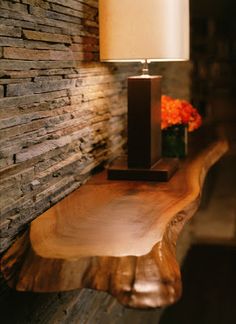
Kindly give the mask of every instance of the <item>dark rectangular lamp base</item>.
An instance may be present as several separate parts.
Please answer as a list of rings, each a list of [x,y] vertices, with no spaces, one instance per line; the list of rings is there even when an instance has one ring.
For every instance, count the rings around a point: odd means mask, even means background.
[[[179,160],[175,158],[161,158],[155,165],[148,169],[142,168],[128,168],[126,158],[118,158],[108,167],[108,180],[120,180],[155,181],[161,181],[163,182],[168,181],[178,168],[179,164]]]

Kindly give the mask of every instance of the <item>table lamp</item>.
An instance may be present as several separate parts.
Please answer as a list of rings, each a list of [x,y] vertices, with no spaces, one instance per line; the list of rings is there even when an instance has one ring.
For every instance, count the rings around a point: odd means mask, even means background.
[[[189,59],[189,0],[99,0],[100,47],[100,60],[106,62],[139,62],[143,63],[142,75],[128,78],[128,150],[127,159],[116,159],[108,169],[108,179],[167,181],[177,168],[176,159],[166,159],[161,157],[161,76],[149,76],[148,63],[155,61],[181,61]]]

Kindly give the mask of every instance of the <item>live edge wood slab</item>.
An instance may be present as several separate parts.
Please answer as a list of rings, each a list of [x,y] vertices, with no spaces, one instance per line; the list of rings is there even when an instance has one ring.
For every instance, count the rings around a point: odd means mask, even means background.
[[[229,148],[226,140],[216,140],[187,159],[181,162],[181,167],[168,183],[127,181],[107,181],[105,171],[92,177],[90,181],[55,205],[32,222],[28,231],[24,233],[4,255],[1,262],[1,269],[9,286],[20,291],[46,292],[65,291],[85,287],[109,292],[122,304],[131,307],[139,308],[158,307],[174,303],[181,295],[181,278],[179,266],[176,260],[175,251],[177,238],[184,224],[195,212],[200,202],[201,190],[205,176],[208,170]]]

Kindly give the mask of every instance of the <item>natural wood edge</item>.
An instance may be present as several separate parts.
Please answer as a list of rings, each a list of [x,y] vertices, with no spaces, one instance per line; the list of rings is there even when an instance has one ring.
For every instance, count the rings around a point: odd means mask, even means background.
[[[174,303],[181,296],[181,284],[179,268],[175,258],[174,245],[167,237],[153,247],[152,251],[146,255],[139,257],[135,256],[117,257],[92,257],[66,261],[59,259],[46,259],[36,255],[30,244],[28,231],[15,242],[15,243],[4,256],[1,263],[1,269],[9,286],[19,291],[49,292],[64,291],[80,288],[90,288],[108,292],[115,297],[122,304],[129,307],[142,308],[158,307]]]
[[[190,167],[187,169],[188,193],[175,207],[176,212],[168,223],[161,240],[157,242],[148,254],[140,256],[127,256],[123,257],[101,256],[82,257],[77,259],[64,260],[60,259],[44,258],[36,254],[31,244],[28,231],[16,241],[3,257],[1,261],[1,270],[9,286],[20,291],[51,292],[56,291],[63,291],[86,287],[108,292],[117,298],[119,302],[126,306],[140,308],[160,307],[174,303],[181,295],[181,278],[179,266],[176,260],[175,249],[178,236],[183,226],[195,212],[200,202],[201,191],[206,173],[209,169],[228,149],[228,141],[222,140],[214,143],[208,147],[190,163]]]

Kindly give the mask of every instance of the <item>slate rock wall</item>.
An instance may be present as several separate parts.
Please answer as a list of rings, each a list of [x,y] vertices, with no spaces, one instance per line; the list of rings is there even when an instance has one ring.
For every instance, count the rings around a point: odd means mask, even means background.
[[[126,112],[126,78],[135,66],[119,66],[99,63],[98,14],[98,1],[23,0],[9,1],[0,0],[0,7],[0,172],[1,178],[0,189],[1,218],[0,222],[1,242],[1,251],[5,250],[18,232],[24,228],[26,224],[53,204],[78,187],[86,180],[92,170],[121,149],[125,142]]]

